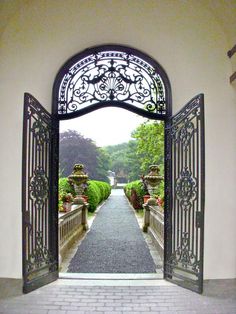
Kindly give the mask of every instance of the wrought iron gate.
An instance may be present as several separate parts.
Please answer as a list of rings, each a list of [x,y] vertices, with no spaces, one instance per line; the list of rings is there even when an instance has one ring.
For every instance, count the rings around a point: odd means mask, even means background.
[[[201,293],[203,288],[203,247],[204,225],[204,194],[205,190],[204,183],[205,178],[204,159],[204,98],[202,93],[194,98],[178,113],[169,119],[166,125],[166,195],[165,224],[165,250],[164,273],[166,279],[197,292]]]
[[[23,276],[24,282],[23,291],[26,293],[31,291],[58,278],[58,250],[57,227],[58,216],[57,207],[57,188],[58,148],[58,121],[54,120],[50,114],[46,111],[34,97],[29,94],[25,94],[24,103],[23,151],[22,202],[23,236]]]

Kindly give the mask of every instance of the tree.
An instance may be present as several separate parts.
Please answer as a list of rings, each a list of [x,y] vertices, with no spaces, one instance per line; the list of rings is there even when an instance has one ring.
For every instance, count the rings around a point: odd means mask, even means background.
[[[161,121],[150,122],[152,121],[148,120],[137,127],[135,131],[132,133],[132,137],[136,140],[136,152],[137,156],[140,161],[140,168],[143,173],[147,173],[149,165],[154,164],[158,164],[160,167],[162,175],[164,171],[164,123]]]
[[[111,166],[111,170],[115,172],[117,174],[122,174],[126,177],[126,181],[130,181],[139,179],[141,172],[140,165],[140,161],[136,153],[137,147],[136,148],[137,145],[136,140],[131,140],[128,142],[124,143],[105,147],[106,151],[110,154]]]
[[[109,168],[109,164],[108,157],[102,149],[98,148],[92,140],[84,137],[75,130],[69,130],[60,134],[59,156],[60,172],[60,176],[66,176],[70,175],[73,169],[74,164],[79,163],[84,164],[86,172],[88,172],[90,179],[99,180],[108,180],[106,172]]]

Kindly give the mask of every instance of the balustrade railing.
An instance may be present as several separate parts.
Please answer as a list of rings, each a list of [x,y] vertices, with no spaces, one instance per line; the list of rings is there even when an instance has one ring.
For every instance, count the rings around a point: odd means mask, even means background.
[[[59,255],[60,264],[61,262],[65,256],[67,251],[71,246],[73,242],[77,240],[87,228],[87,205],[86,203],[84,204],[76,205],[72,205],[72,209],[70,212],[63,214],[59,214],[59,251],[60,257]]]
[[[144,216],[144,222],[143,231],[148,233],[151,237],[154,243],[156,248],[160,255],[163,261],[164,255],[164,214],[162,210],[159,206],[150,205],[146,203],[144,206],[145,213]]]

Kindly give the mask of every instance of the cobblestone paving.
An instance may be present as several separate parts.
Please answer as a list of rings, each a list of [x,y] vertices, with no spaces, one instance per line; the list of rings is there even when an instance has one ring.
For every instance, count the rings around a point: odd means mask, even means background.
[[[120,313],[133,314],[137,313],[176,314],[236,314],[236,280],[217,280],[211,281],[205,285],[205,294],[201,295],[173,285],[167,286],[129,286],[125,287],[87,286],[79,286],[74,283],[70,285],[63,284],[63,280],[58,280],[57,282],[41,288],[29,294],[3,300],[0,300],[0,313],[3,314],[66,314],[107,313]]]
[[[127,200],[122,191],[122,195],[111,195],[104,205],[103,205],[93,223],[90,230],[78,248],[78,250],[72,259],[68,268],[68,272],[77,273],[156,273],[156,267],[152,258],[148,247],[145,241],[140,228],[134,214],[129,205]]]

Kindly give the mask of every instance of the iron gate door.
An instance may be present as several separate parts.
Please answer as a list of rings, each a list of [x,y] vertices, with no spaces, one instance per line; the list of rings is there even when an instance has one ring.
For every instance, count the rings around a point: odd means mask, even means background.
[[[201,94],[194,98],[175,115],[167,121],[165,133],[166,137],[166,199],[165,222],[165,250],[164,273],[165,278],[179,285],[190,289],[197,292],[202,293],[203,287],[203,248],[204,226],[204,203],[205,183],[204,154],[204,96]]]
[[[26,93],[24,96],[24,115],[23,138],[23,163],[22,202],[23,244],[23,277],[24,283],[22,292],[27,293],[58,278],[58,247],[57,224],[58,219],[57,202],[57,187],[58,147],[58,121],[53,119],[51,115],[46,111],[34,97]]]

